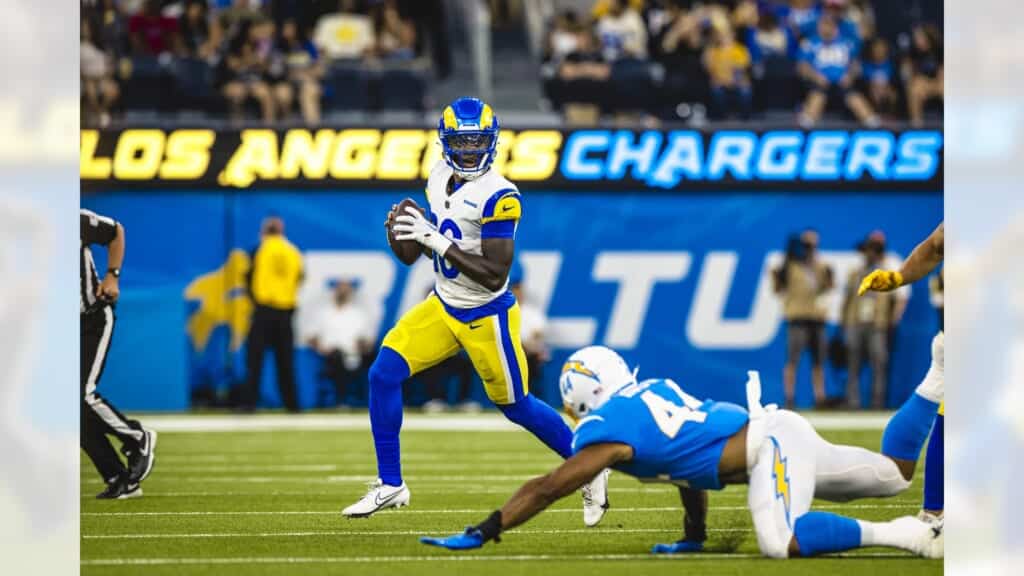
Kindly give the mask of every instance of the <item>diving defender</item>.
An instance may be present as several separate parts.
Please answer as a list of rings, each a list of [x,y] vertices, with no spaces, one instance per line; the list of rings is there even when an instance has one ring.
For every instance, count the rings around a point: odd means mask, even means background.
[[[943,555],[943,521],[930,523],[908,515],[888,522],[871,522],[810,509],[813,498],[842,502],[854,499],[893,496],[909,487],[924,437],[914,437],[905,420],[892,419],[884,432],[906,444],[916,440],[916,452],[890,452],[892,439],[883,442],[882,454],[859,447],[834,445],[821,438],[808,421],[795,412],[760,405],[760,381],[757,372],[748,372],[746,408],[736,404],[696,399],[670,379],[652,379],[639,382],[619,355],[606,347],[592,346],[575,352],[564,365],[559,384],[566,410],[579,419],[573,436],[574,455],[552,472],[525,483],[503,507],[463,533],[445,538],[421,538],[423,543],[458,550],[475,548],[524,523],[608,466],[647,482],[666,482],[678,485],[685,513],[683,540],[654,546],[653,553],[684,553],[702,551],[706,536],[707,490],[718,490],[728,484],[749,484],[748,503],[760,552],[768,557],[810,556],[868,546],[889,546],[935,558]],[[930,426],[931,414],[918,414]],[[941,394],[941,388],[925,392]]]

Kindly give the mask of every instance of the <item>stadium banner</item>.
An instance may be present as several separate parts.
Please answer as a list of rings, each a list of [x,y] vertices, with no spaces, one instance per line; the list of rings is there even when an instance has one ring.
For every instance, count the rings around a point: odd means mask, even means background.
[[[941,189],[943,166],[943,133],[937,130],[719,130],[715,131],[595,129],[567,130],[544,129],[502,130],[495,161],[496,168],[522,188],[565,191],[586,190],[708,191],[745,189],[799,191],[807,189],[894,191],[932,191]],[[361,127],[340,129],[248,129],[229,131],[187,128],[168,130],[151,128],[114,131],[81,130],[80,167],[83,192],[106,190],[112,185],[128,188],[181,187],[261,189],[292,187],[332,189],[407,188],[423,181],[441,155],[435,131],[430,129]]]
[[[561,363],[573,349],[594,343],[615,347],[639,370],[640,377],[670,376],[699,396],[742,402],[746,369],[761,370],[766,402],[781,402],[785,336],[780,300],[772,291],[771,269],[781,261],[788,237],[811,225],[821,233],[821,254],[834,268],[837,287],[827,295],[831,334],[835,334],[848,272],[863,260],[855,246],[874,228],[887,233],[889,259],[902,259],[944,217],[941,193],[895,192],[890,193],[774,192],[751,188],[745,192],[672,194],[531,191],[524,194],[524,214],[517,236],[517,253],[524,271],[525,303],[545,312],[552,358],[534,392],[558,406],[557,377]],[[244,349],[252,305],[245,291],[245,274],[263,217],[274,213],[285,219],[287,236],[303,251],[307,272],[296,317],[297,376],[301,405],[315,406],[329,386],[319,376],[320,362],[306,344],[337,280],[347,278],[358,282],[358,304],[370,313],[379,339],[402,313],[424,297],[434,282],[431,263],[425,259],[408,268],[388,250],[382,223],[389,207],[405,196],[420,198],[421,189],[316,191],[285,188],[237,191],[191,189],[124,192],[83,196],[83,206],[114,217],[125,226],[128,246],[115,334],[101,387],[126,410],[187,409],[193,396],[215,391],[224,395],[244,379]],[[911,392],[929,366],[929,343],[939,324],[924,282],[913,286],[903,320],[894,332],[888,406],[896,406]],[[269,353],[262,388],[266,406],[279,405]],[[810,404],[809,360],[806,356],[800,374],[798,405]],[[834,396],[845,390],[845,373],[828,369],[828,388]],[[406,387],[406,400],[415,403],[424,399],[419,382]],[[481,386],[475,386],[474,397],[486,403]]]

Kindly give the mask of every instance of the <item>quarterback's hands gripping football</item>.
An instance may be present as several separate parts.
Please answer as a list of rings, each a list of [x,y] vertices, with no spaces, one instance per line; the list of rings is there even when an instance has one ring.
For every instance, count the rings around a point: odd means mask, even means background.
[[[862,295],[869,290],[874,291],[885,292],[895,290],[903,285],[903,278],[899,271],[883,270],[877,269],[873,271],[861,281],[858,291],[858,295]]]
[[[453,242],[438,231],[436,226],[431,222],[420,212],[411,206],[407,206],[404,214],[397,215],[394,219],[393,229],[396,233],[396,240],[413,240],[430,249],[436,254],[443,256]]]
[[[474,527],[470,527],[463,533],[441,538],[429,537],[421,537],[420,542],[427,545],[442,547],[451,550],[463,550],[479,548],[484,544],[484,537],[480,530]]]

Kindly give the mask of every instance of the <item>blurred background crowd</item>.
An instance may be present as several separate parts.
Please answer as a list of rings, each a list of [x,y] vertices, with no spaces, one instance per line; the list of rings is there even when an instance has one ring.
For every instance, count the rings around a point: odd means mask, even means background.
[[[869,126],[940,119],[943,90],[942,3],[911,0],[443,0],[82,0],[81,55],[83,122],[92,126],[121,122],[183,122],[227,119],[233,122],[318,124],[325,116],[344,119],[374,114],[420,115],[454,96],[473,93],[491,101],[496,109],[538,120],[588,125],[607,120],[648,124],[754,118],[776,123],[856,122]],[[451,54],[467,49],[471,59],[453,59]]]

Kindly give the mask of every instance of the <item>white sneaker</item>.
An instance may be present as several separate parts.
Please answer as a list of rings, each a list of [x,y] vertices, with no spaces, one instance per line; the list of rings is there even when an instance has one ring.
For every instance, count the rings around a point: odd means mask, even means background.
[[[350,518],[368,517],[378,511],[387,508],[398,508],[409,505],[410,499],[410,492],[404,482],[398,487],[383,484],[382,480],[378,478],[370,484],[368,492],[359,500],[342,511],[343,515]]]
[[[610,473],[610,469],[606,469],[601,472],[589,483],[582,488],[583,504],[583,517],[585,526],[590,527],[597,526],[600,522],[610,506],[608,496],[608,480]]]

